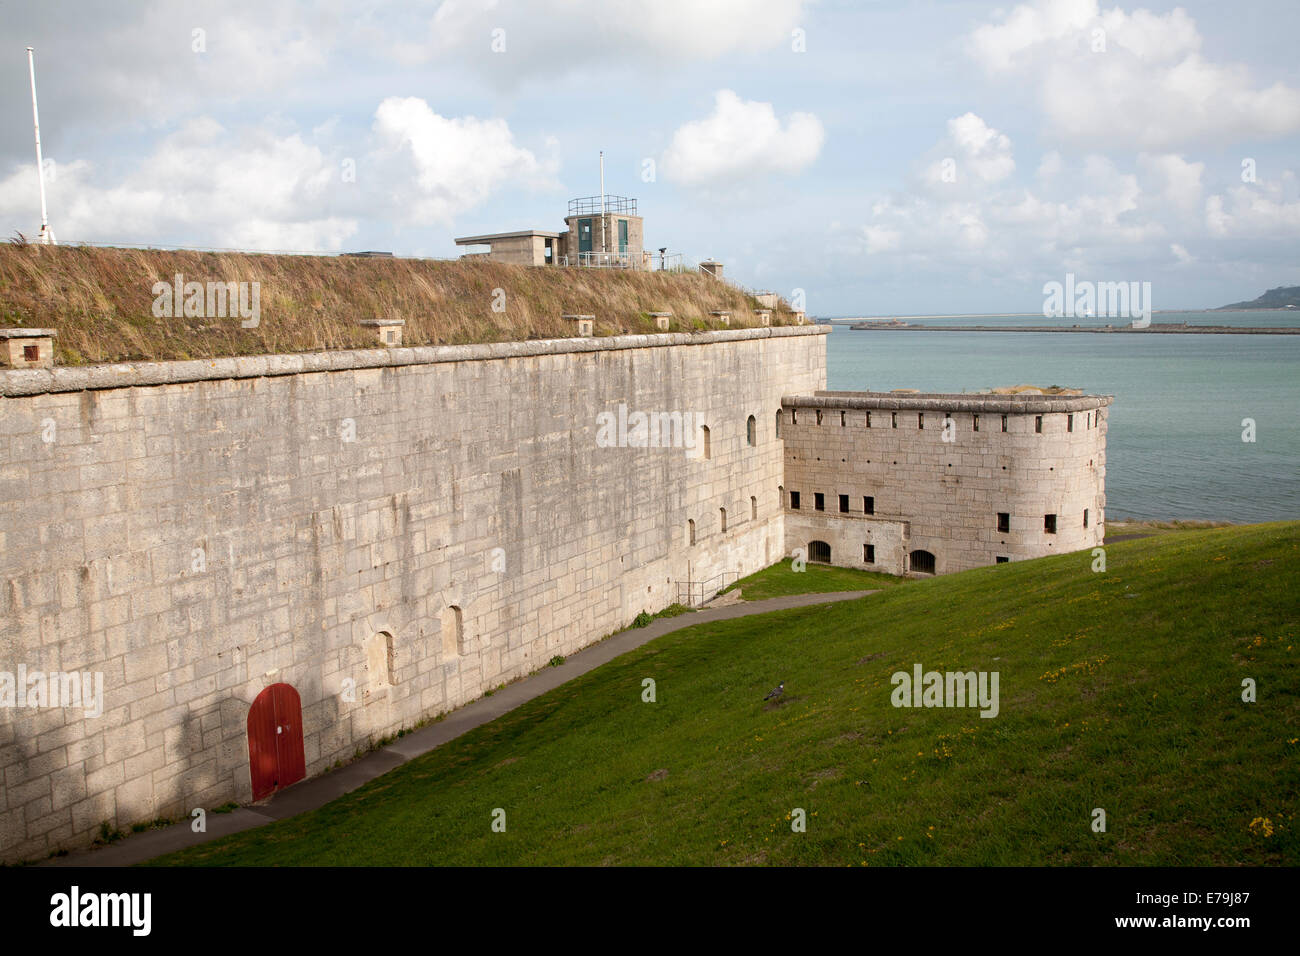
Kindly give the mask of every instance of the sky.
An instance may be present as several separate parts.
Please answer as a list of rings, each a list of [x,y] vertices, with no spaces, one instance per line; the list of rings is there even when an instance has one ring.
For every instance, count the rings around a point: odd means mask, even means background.
[[[1150,282],[1154,309],[1214,307],[1300,282],[1300,5],[1291,0],[1107,6],[1090,0],[1036,0],[1020,4],[779,0],[443,0],[439,2],[208,0],[113,3],[0,1],[0,228],[5,238],[39,233],[40,218],[26,46],[34,46],[50,224],[59,241],[315,252],[382,250],[409,256],[456,257],[453,237],[528,228],[560,231],[568,200],[600,193],[598,153],[605,152],[606,192],[638,199],[647,248],[666,247],[692,261],[717,258],[737,283],[801,298],[814,316],[1040,312],[1048,281]]]

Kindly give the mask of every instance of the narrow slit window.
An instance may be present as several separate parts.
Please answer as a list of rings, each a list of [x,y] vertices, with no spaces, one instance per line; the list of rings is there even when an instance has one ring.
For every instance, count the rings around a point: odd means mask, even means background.
[[[1035,433],[1042,433],[1043,427],[1043,417],[1040,415],[1035,417]]]

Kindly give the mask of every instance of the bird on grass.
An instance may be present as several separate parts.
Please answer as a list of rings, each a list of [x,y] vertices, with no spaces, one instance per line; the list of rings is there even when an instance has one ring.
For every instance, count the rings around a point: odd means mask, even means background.
[[[771,700],[779,697],[782,695],[784,687],[784,682],[780,682],[778,686],[769,693],[764,699],[764,701]]]

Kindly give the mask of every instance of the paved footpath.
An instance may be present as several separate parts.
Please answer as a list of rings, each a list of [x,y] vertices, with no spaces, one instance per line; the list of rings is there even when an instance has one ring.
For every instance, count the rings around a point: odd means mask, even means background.
[[[205,833],[192,833],[189,821],[132,835],[117,843],[97,849],[77,851],[40,863],[49,866],[127,866],[316,809],[409,761],[492,720],[553,689],[663,635],[690,626],[768,612],[861,598],[876,590],[797,595],[711,607],[674,617],[657,619],[644,628],[630,628],[568,657],[563,664],[544,669],[447,714],[442,720],[427,725],[343,767],[288,787],[262,802],[221,814],[207,812]]]

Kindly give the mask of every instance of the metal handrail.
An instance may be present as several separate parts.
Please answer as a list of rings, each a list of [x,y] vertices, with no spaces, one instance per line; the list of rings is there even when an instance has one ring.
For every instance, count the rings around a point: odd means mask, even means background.
[[[678,582],[678,602],[692,607],[707,602],[727,587],[730,579],[730,583],[734,583],[739,577],[738,572],[724,571],[704,581],[696,582]]]
[[[584,197],[570,200],[568,206],[568,216],[607,213],[637,215],[637,199],[606,194],[602,196]]]

